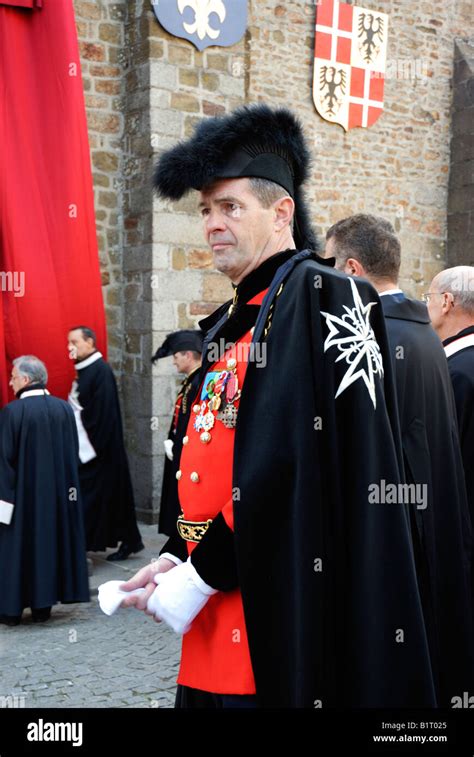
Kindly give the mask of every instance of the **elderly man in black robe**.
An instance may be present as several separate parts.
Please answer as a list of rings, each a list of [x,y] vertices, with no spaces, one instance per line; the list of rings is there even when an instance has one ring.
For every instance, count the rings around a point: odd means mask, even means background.
[[[33,622],[49,620],[52,606],[58,602],[65,603],[89,602],[89,598],[82,502],[80,494],[77,463],[78,441],[73,412],[65,401],[51,396],[47,390],[47,371],[45,365],[35,356],[23,356],[14,360],[10,384],[17,397],[0,412],[0,622],[12,626],[20,624],[23,608],[31,607]]]
[[[336,267],[351,275],[368,279],[379,292],[386,323],[395,375],[407,485],[407,504],[410,510],[417,570],[439,703],[449,707],[453,697],[472,687],[473,667],[473,644],[470,590],[471,531],[451,381],[442,346],[431,325],[426,305],[405,296],[398,283],[402,249],[391,224],[382,218],[366,214],[358,214],[335,223],[327,232],[326,254],[336,257]]]
[[[69,356],[75,361],[77,374],[69,396],[69,401],[75,415],[79,438],[79,470],[81,489],[85,507],[86,540],[88,551],[104,551],[109,547],[115,547],[120,540],[120,548],[106,558],[111,561],[121,561],[144,549],[136,519],[133,490],[123,436],[122,421],[116,382],[112,370],[96,347],[96,337],[93,330],[83,325],[71,329],[68,336]]]
[[[464,467],[471,517],[474,523],[474,266],[458,266],[441,272],[432,281],[429,292],[425,296],[428,303],[428,310],[433,325],[443,343],[454,391]]]

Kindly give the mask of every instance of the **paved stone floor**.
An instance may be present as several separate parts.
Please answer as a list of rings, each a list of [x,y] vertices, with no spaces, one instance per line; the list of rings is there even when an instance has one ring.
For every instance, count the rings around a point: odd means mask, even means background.
[[[43,624],[32,624],[29,610],[24,611],[22,623],[16,627],[0,626],[0,707],[8,696],[18,706],[37,708],[48,707],[76,708],[89,707],[173,707],[181,639],[163,624],[158,624],[140,611],[122,609],[109,618],[101,612],[97,600],[97,585],[112,579],[126,579],[157,555],[165,538],[157,535],[157,527],[139,524],[146,550],[122,563],[107,563],[103,553],[90,554],[95,566],[90,580],[92,602],[72,605],[57,605],[53,608],[51,620]]]

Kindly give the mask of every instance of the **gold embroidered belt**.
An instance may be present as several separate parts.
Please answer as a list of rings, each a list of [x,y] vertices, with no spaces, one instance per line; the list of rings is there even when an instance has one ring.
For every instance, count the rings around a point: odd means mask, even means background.
[[[185,520],[183,515],[178,517],[177,524],[178,534],[185,540],[191,542],[200,542],[207,531],[212,522],[212,519],[198,522]]]

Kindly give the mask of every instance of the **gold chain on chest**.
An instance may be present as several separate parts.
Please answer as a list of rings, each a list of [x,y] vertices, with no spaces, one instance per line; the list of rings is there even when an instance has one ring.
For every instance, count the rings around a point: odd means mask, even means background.
[[[274,299],[271,304],[267,318],[264,330],[264,339],[266,339],[271,328],[275,305],[278,297],[280,296],[283,290],[285,282],[282,282],[276,294]]]

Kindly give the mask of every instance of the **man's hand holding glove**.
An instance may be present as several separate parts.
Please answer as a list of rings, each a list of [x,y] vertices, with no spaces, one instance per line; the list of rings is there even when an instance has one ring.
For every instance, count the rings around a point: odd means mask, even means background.
[[[157,587],[147,601],[147,611],[154,615],[156,619],[163,620],[178,634],[185,634],[190,630],[192,622],[206,604],[211,596],[218,592],[203,581],[188,558],[187,561],[164,573],[158,573],[153,577]]]

